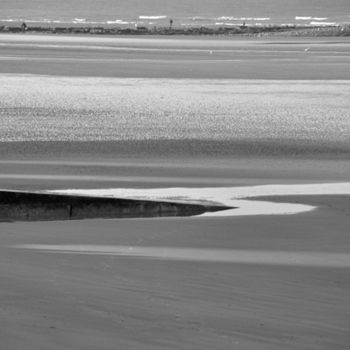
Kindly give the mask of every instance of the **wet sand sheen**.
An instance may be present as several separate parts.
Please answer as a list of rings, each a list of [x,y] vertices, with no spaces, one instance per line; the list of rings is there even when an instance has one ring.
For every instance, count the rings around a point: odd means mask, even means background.
[[[26,244],[11,246],[15,249],[27,249],[47,253],[75,254],[98,255],[121,256],[127,257],[185,261],[208,262],[227,263],[250,264],[266,265],[289,266],[322,267],[343,268],[350,268],[350,254],[332,253],[297,252],[283,251],[254,251],[217,249],[181,248],[159,247],[118,246],[85,245],[65,245]]]
[[[166,39],[162,37],[125,38],[64,36],[24,35],[0,35],[1,53],[0,73],[16,73],[73,76],[156,78],[173,78],[266,79],[350,79],[350,75],[348,67],[350,58],[349,38],[305,39],[273,38],[269,41],[252,39],[231,39],[186,38],[178,37]],[[96,46],[103,46],[104,50],[93,48]],[[117,52],[115,48],[124,48]],[[152,48],[158,52],[152,54]],[[305,53],[306,48],[311,49]]]

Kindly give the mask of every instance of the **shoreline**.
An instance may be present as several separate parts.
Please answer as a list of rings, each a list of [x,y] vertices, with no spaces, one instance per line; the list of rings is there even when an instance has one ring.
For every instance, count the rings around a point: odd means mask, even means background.
[[[270,24],[262,26],[260,25],[248,25],[226,26],[213,27],[209,26],[197,26],[182,28],[176,27],[172,28],[168,27],[155,27],[151,28],[142,26],[134,28],[127,28],[103,26],[64,26],[54,27],[41,25],[37,26],[28,26],[23,24],[14,26],[0,25],[0,33],[45,34],[72,34],[95,35],[128,36],[226,36],[237,36],[248,37],[255,36],[259,37],[264,36],[310,37],[345,37],[350,36],[350,25],[346,24],[338,25],[317,25],[313,26],[307,25],[278,25]]]

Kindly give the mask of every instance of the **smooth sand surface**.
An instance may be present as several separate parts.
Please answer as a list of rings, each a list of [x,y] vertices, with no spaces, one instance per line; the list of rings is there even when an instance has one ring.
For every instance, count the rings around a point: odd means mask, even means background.
[[[342,255],[349,257],[350,229],[348,196],[307,196],[296,198],[304,203],[317,204],[321,208],[313,212],[293,216],[205,219],[92,220],[68,222],[34,223],[1,223],[0,271],[2,280],[1,295],[1,341],[3,349],[60,349],[64,348],[85,349],[106,349],[125,348],[150,349],[347,349],[350,343],[349,328],[350,319],[347,306],[350,302],[348,268],[334,266],[332,258]],[[221,262],[199,259],[173,259],[165,255],[152,257],[88,254],[63,251],[70,245],[87,246],[98,251],[102,247],[154,247],[153,252],[165,247],[170,251],[195,250],[223,251],[250,252],[247,262]],[[51,253],[40,250],[24,249],[23,245],[59,245],[62,251]],[[299,258],[304,256],[319,257],[322,266],[313,265]],[[274,261],[270,265],[260,261],[269,251]],[[287,260],[293,257],[298,260],[291,264]]]
[[[19,159],[25,154],[11,155],[7,154],[3,156],[10,159],[0,160],[0,189],[34,190],[78,188],[146,188],[175,187],[244,186],[249,185],[342,182],[349,182],[350,162],[345,159],[308,159],[298,158],[284,159],[280,157],[272,158],[259,157],[211,157],[205,156],[191,157],[180,156],[158,157],[151,153],[141,159],[136,154],[134,158],[118,157],[118,154],[109,156],[102,152],[91,151],[91,156],[86,155],[92,148],[86,147],[80,158],[78,153],[53,153],[54,157],[49,158],[51,144],[48,143],[45,151],[31,155],[29,150],[26,159]],[[26,149],[31,149],[31,142]]]
[[[271,40],[222,38],[217,40],[212,38],[190,37],[183,38],[145,37],[135,38],[95,36],[31,35],[0,34],[0,73],[12,73],[75,76],[158,78],[194,78],[275,79],[349,79],[350,47],[349,38],[304,38],[299,40],[280,38]]]
[[[108,349],[123,348],[146,349],[330,349],[347,349],[350,341],[348,327],[350,321],[348,312],[350,280],[347,265],[350,241],[349,196],[291,196],[257,199],[307,204],[319,208],[315,211],[297,215],[209,218],[110,220],[90,220],[70,222],[0,223],[0,274],[3,281],[0,296],[2,302],[0,336],[4,349],[26,348],[31,349]],[[118,157],[84,148],[86,152],[54,152],[49,148],[36,154],[31,152],[36,147],[29,142],[26,153],[15,153],[16,147],[1,162],[0,186],[22,189],[88,188],[132,187],[139,188],[173,186],[237,186],[282,183],[312,183],[332,181],[347,181],[349,162],[345,159],[332,160],[325,156],[317,159],[272,157],[268,158],[241,157],[175,156],[165,158],[150,152],[148,158]],[[148,254],[115,254],[117,247],[127,247]],[[23,245],[43,245],[44,249],[24,249]],[[46,252],[48,246],[60,246],[59,252]],[[69,252],[69,246],[84,248],[82,252]],[[113,252],[99,254],[107,246]]]

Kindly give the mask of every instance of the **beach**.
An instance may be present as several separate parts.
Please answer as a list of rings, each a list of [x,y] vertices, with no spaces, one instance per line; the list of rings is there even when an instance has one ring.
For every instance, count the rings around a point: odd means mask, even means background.
[[[14,349],[25,344],[30,348],[43,347],[49,349],[57,349],[73,344],[76,349],[110,349],[116,346],[144,349],[158,348],[177,349],[223,348],[296,349],[322,349],[331,348],[346,349],[349,342],[347,306],[349,302],[348,283],[348,267],[335,267],[324,252],[335,255],[348,254],[349,236],[348,197],[297,198],[298,202],[317,204],[321,208],[311,213],[276,217],[269,216],[199,219],[173,219],[95,220],[40,223],[1,223],[1,275],[4,282],[1,291],[2,306],[1,337],[5,349]],[[248,251],[248,261],[242,263],[169,259],[165,257],[134,257],[98,252],[101,246],[111,249],[122,246],[171,249],[192,248],[198,249]],[[290,254],[292,261],[299,258],[292,253],[303,253],[310,257],[318,256],[323,265],[291,264],[278,260],[269,264],[259,261],[259,252],[268,252],[271,257]],[[49,252],[45,251],[45,245],[61,246],[61,250]],[[68,251],[72,245],[83,250],[78,253]],[[33,245],[32,249],[23,249],[22,244]],[[35,245],[44,245],[40,250]]]
[[[349,79],[349,60],[348,37],[340,38],[274,38],[268,40],[252,38],[240,40],[240,38],[185,37],[125,37],[61,35],[36,35],[0,34],[1,48],[1,73],[77,76],[115,77],[122,78],[182,78],[255,79],[318,79]]]
[[[1,325],[0,336],[3,349],[63,349],[104,349],[125,348],[148,349],[347,349],[349,345],[349,231],[350,118],[348,100],[350,85],[350,42],[348,38],[282,38],[260,39],[177,37],[118,37],[0,34],[0,155],[0,188],[29,191],[104,190],[116,195],[203,201],[212,198],[216,188],[230,199],[240,189],[236,199],[251,203],[288,203],[308,207],[297,213],[288,212],[259,214],[175,218],[103,219],[39,222],[0,222]],[[287,186],[276,191],[276,185]]]

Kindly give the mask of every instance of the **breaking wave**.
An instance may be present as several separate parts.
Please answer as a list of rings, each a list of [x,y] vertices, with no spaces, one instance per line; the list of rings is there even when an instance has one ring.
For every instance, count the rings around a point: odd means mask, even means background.
[[[310,20],[323,21],[328,19],[328,17],[320,17],[304,16],[297,16],[296,15],[295,20]]]
[[[149,25],[154,23],[146,21],[152,21],[160,25],[165,25],[171,17],[174,21],[174,26],[216,26],[221,25],[230,26],[239,25],[246,21],[248,25],[265,25],[269,24],[280,25],[286,25],[329,26],[335,26],[345,22],[341,20],[339,21],[335,18],[324,17],[304,16],[285,17],[285,18],[258,17],[222,16],[203,16],[179,17],[168,15],[142,15],[134,17],[121,16],[119,19],[111,18],[86,18],[82,16],[78,16],[73,18],[58,18],[32,17],[34,18],[17,17],[9,18],[11,17],[0,18],[0,24],[6,25],[18,25],[23,22],[38,24],[58,24],[67,25],[72,24],[84,26],[93,25],[133,25],[137,23],[142,24],[144,19]]]
[[[337,26],[338,24],[334,22],[324,22],[312,21],[311,23],[310,21],[310,26]]]
[[[153,16],[146,16],[142,15],[138,17],[140,18],[138,19],[145,19],[154,20],[165,19],[168,17],[165,15],[160,15],[156,16],[152,15]]]

